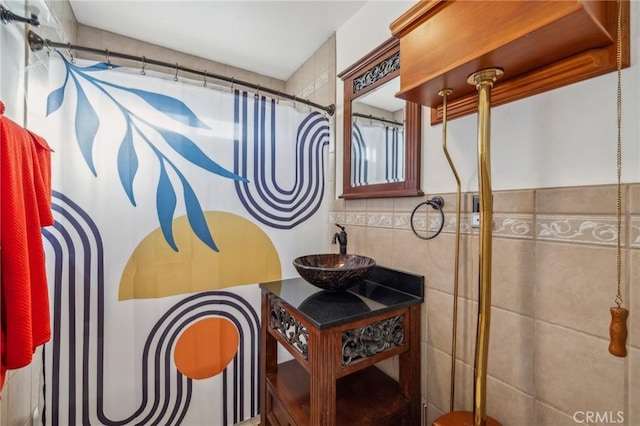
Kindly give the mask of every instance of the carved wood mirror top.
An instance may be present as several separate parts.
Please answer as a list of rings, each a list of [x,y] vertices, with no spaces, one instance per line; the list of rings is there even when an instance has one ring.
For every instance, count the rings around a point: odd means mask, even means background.
[[[391,38],[339,75],[344,84],[343,181],[343,193],[340,198],[349,199],[415,196],[424,195],[420,188],[421,122],[421,106],[412,102],[406,102],[395,97],[399,89],[400,62],[399,41],[395,38]]]

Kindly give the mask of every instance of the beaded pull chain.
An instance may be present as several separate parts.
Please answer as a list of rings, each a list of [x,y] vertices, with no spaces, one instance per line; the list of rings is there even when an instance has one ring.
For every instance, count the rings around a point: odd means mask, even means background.
[[[613,355],[624,358],[627,354],[626,347],[626,342],[628,333],[626,321],[628,317],[629,311],[622,307],[623,302],[621,290],[622,273],[621,256],[622,212],[622,201],[621,178],[622,164],[621,135],[622,113],[622,100],[621,79],[622,57],[622,45],[621,41],[622,35],[622,5],[621,0],[617,0],[618,13],[617,16],[617,47],[616,51],[617,61],[617,109],[616,113],[617,119],[617,189],[616,206],[617,228],[616,265],[617,290],[615,300],[616,307],[610,307],[611,321],[609,330],[610,334],[609,352]]]

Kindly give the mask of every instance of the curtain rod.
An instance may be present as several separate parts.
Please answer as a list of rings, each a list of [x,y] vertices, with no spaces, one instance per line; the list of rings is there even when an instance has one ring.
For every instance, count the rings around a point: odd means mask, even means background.
[[[1,5],[0,6],[0,21],[6,24],[14,22],[14,21],[26,23],[37,27],[41,25],[38,19],[37,15],[32,13],[29,18],[22,17],[15,14]]]
[[[333,104],[326,106],[282,92],[252,83],[216,74],[190,68],[153,59],[116,52],[83,46],[54,42],[48,39],[44,39],[30,29],[28,35],[28,41],[31,51],[36,52],[45,48],[61,48],[79,51],[83,51],[96,54],[105,55],[109,58],[113,57],[140,62],[144,64],[149,64],[182,71],[202,76],[206,79],[210,78],[223,81],[253,89],[259,92],[265,92],[276,96],[307,105],[324,111],[331,117],[335,111],[335,105]]]
[[[367,119],[374,120],[390,124],[392,124],[400,126],[404,126],[404,123],[398,122],[393,120],[387,119],[380,117],[376,117],[372,115],[363,114],[361,113],[353,112],[352,115],[354,117],[366,118]]]

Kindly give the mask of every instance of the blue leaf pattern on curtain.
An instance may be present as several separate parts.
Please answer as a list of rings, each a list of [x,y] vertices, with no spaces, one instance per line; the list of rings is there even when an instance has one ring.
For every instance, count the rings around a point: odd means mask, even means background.
[[[208,157],[202,151],[193,141],[181,134],[155,127],[156,130],[175,151],[180,154],[186,159],[192,163],[212,173],[229,178],[244,182],[249,182],[246,178],[240,176],[225,169]]]
[[[64,100],[64,95],[69,75],[67,72],[65,75],[65,79],[62,86],[50,93],[47,99],[47,110],[46,114],[47,116],[56,111],[60,108]]]
[[[85,67],[76,67],[78,68],[85,72],[102,71],[119,68],[119,66],[103,62],[101,62]]]
[[[137,95],[151,106],[171,118],[188,126],[198,128],[209,129],[209,127],[204,123],[181,101],[172,97],[156,93],[130,88],[130,92]]]
[[[165,162],[160,157],[160,172],[156,195],[156,199],[158,216],[162,232],[167,242],[176,252],[178,249],[173,237],[172,222],[177,203],[176,195],[165,168]]]
[[[118,152],[118,171],[121,182],[128,197],[133,206],[136,206],[135,197],[133,191],[133,182],[138,169],[139,164],[137,155],[133,145],[133,137],[131,127],[131,123],[127,120],[127,128]]]
[[[145,119],[118,99],[120,94],[134,95],[170,120],[193,128],[210,129],[184,102],[170,96],[115,84],[98,78],[92,74],[107,72],[116,66],[102,62],[85,67],[77,66],[66,59],[60,52],[56,52],[62,60],[66,70],[65,79],[61,87],[51,92],[47,99],[47,116],[60,109],[64,99],[69,77],[73,80],[77,99],[75,118],[75,127],[77,142],[83,157],[92,174],[97,177],[97,171],[93,159],[94,144],[100,127],[100,121],[83,85],[97,89],[102,98],[94,102],[111,101],[122,114],[126,123],[125,135],[121,136],[117,159],[117,169],[121,184],[132,205],[136,206],[134,190],[134,182],[139,166],[139,159],[133,137],[138,136],[155,154],[159,161],[160,175],[158,181],[156,205],[158,217],[163,234],[168,244],[177,252],[178,248],[174,240],[171,225],[177,206],[176,188],[166,169],[169,164],[179,178],[189,221],[196,236],[213,250],[218,250],[206,223],[197,195],[193,190],[176,165],[170,162],[159,146],[154,145],[148,129],[152,129],[177,153],[188,161],[215,175],[241,182],[248,183],[246,178],[226,169],[209,157],[191,140],[182,134],[166,129],[159,123],[151,123]]]
[[[179,174],[179,176],[184,188],[184,192],[185,202],[188,220],[192,228],[199,239],[215,251],[219,251],[213,240],[208,228],[205,217],[202,211],[202,209],[195,193],[182,174]]]
[[[97,115],[76,77],[72,76],[76,87],[77,95],[77,104],[75,120],[76,135],[81,152],[86,162],[95,177],[97,174],[93,160],[93,146],[99,125],[99,120]]]

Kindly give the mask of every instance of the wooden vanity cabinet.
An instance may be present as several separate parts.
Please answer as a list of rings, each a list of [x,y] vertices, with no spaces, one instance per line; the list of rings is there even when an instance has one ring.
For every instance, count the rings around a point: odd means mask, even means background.
[[[368,282],[362,284],[362,291],[343,295],[328,294],[299,279],[262,284],[260,384],[261,400],[261,425],[280,426],[306,425],[319,426],[386,426],[418,426],[420,422],[420,306],[423,296],[409,296]],[[373,364],[395,355],[399,356],[399,381],[394,380]],[[299,296],[301,288],[319,297],[311,310]],[[401,302],[385,304],[375,297],[375,292],[391,294],[390,300],[399,295]],[[278,363],[278,342],[292,355],[293,359]],[[341,297],[363,301],[350,313],[350,299],[343,303]],[[286,295],[287,289],[291,290],[292,298]]]

